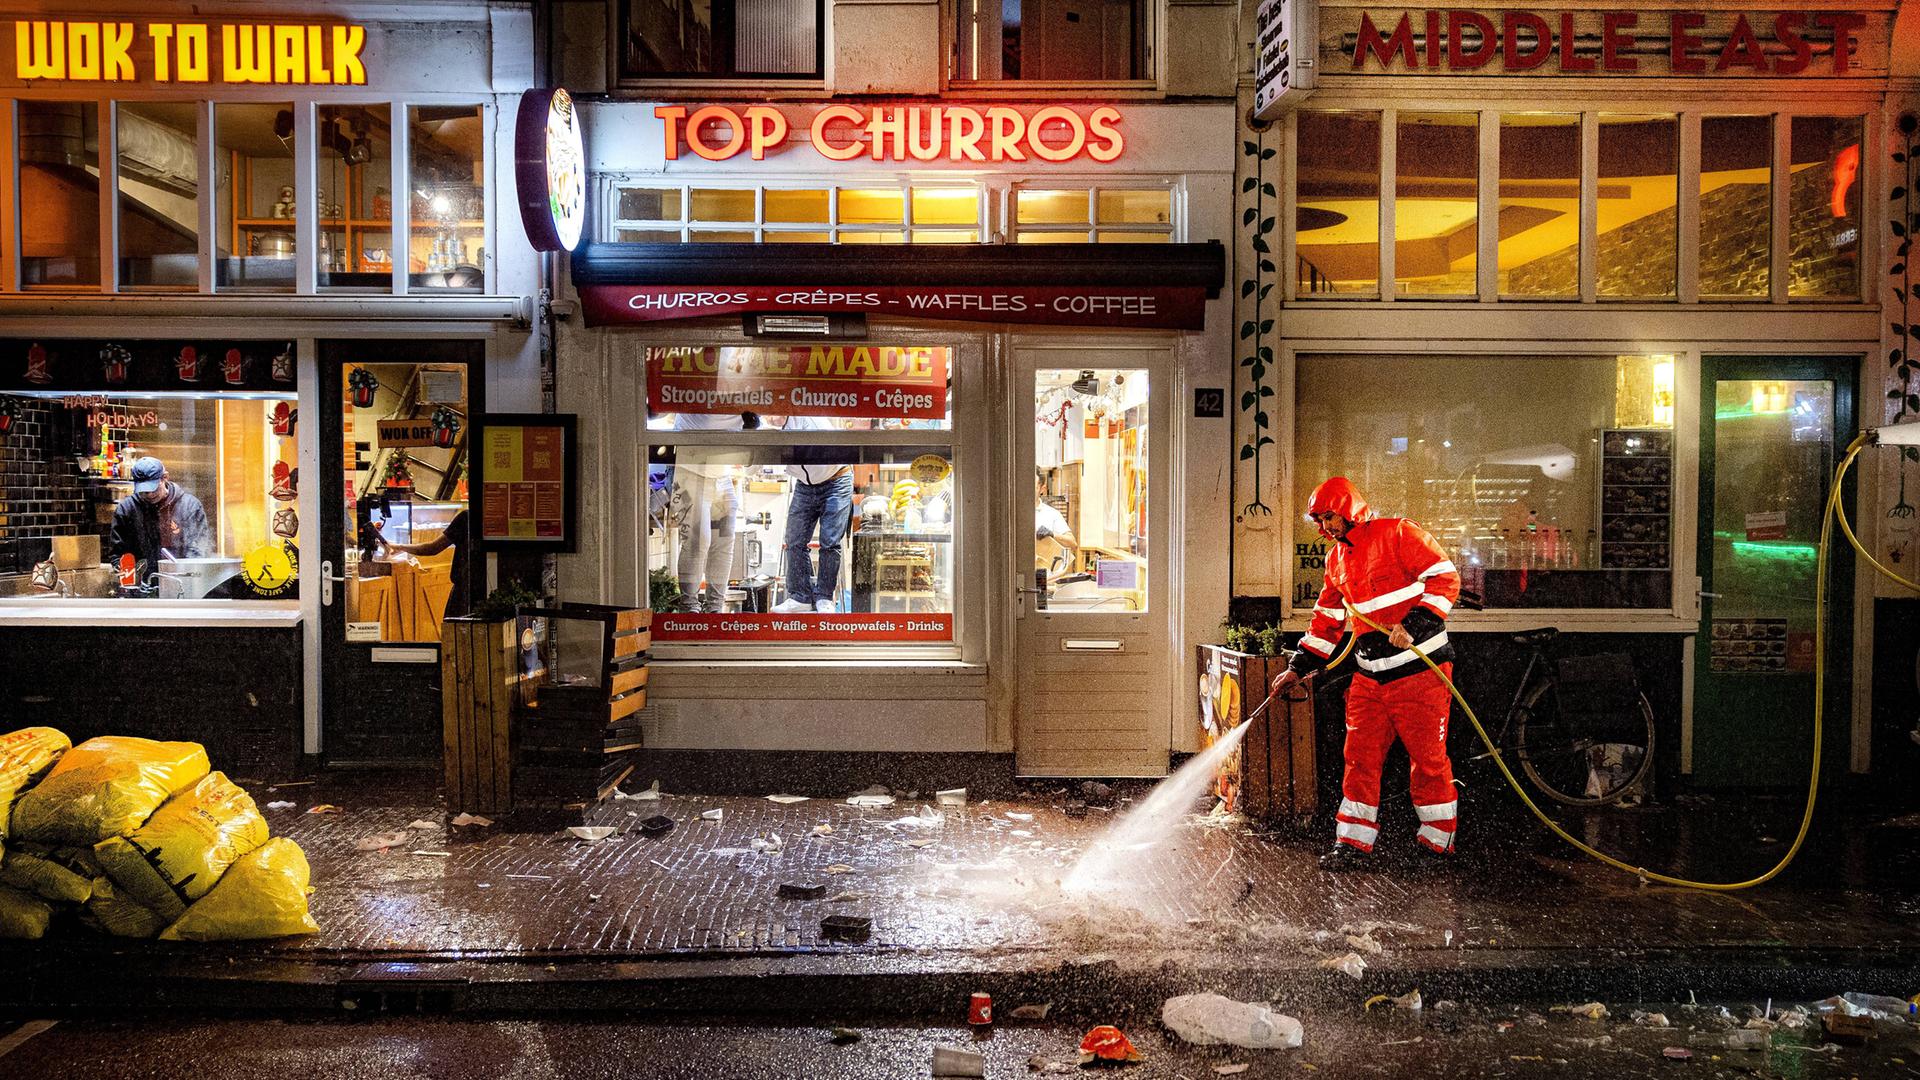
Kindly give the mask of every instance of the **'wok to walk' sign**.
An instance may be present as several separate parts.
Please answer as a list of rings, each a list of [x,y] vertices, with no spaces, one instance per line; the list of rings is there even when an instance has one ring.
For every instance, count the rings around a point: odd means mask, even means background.
[[[950,349],[943,347],[852,346],[808,346],[789,348],[732,348],[656,347],[647,349],[647,383],[650,412],[722,414],[748,411],[767,414],[884,419],[938,419],[945,416]]]

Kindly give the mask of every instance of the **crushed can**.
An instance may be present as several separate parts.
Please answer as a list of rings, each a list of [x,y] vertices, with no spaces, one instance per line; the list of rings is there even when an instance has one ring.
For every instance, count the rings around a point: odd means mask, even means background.
[[[968,1013],[968,1024],[978,1026],[993,1024],[991,995],[985,992],[972,992],[970,999]]]

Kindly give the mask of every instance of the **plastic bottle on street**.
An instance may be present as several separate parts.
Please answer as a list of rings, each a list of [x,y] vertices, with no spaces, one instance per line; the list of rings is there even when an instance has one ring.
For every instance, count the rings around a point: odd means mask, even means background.
[[[1843,1000],[1863,1011],[1895,1017],[1906,1017],[1920,1014],[1920,1006],[1911,1001],[1891,996],[1848,992],[1841,995]]]

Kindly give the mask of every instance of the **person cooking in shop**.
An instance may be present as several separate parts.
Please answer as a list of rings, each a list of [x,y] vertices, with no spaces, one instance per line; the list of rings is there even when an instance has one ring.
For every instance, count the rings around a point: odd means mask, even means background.
[[[1046,479],[1044,474],[1036,470],[1036,495],[1035,518],[1036,554],[1045,557],[1037,548],[1049,538],[1065,549],[1070,564],[1080,546],[1064,515],[1046,501]]]
[[[805,612],[831,613],[838,610],[837,599],[843,542],[850,525],[853,497],[852,465],[829,463],[797,463],[786,466],[795,483],[787,511],[784,540],[787,562],[787,599],[774,606],[774,612],[786,614]],[[784,430],[832,430],[836,426],[826,418],[791,416],[766,418]],[[817,530],[819,549],[817,569],[810,548]]]
[[[1354,485],[1345,477],[1333,477],[1312,491],[1307,516],[1330,542],[1323,586],[1309,627],[1288,667],[1271,682],[1277,697],[1329,662],[1348,626],[1349,608],[1385,628],[1384,633],[1354,619],[1356,672],[1346,698],[1345,762],[1334,849],[1320,860],[1323,868],[1342,871],[1367,865],[1378,833],[1382,764],[1396,736],[1405,745],[1411,759],[1411,795],[1418,822],[1416,842],[1437,858],[1453,852],[1459,807],[1445,742],[1451,697],[1447,684],[1412,651],[1417,646],[1451,678],[1453,653],[1444,624],[1460,591],[1460,574],[1430,533],[1409,519],[1376,517]]]
[[[121,499],[115,508],[111,525],[109,559],[117,564],[123,555],[132,554],[142,581],[157,573],[162,559],[201,558],[212,553],[212,532],[203,505],[196,497],[171,480],[163,462],[155,457],[142,457],[130,467],[135,492]]]
[[[451,588],[442,618],[468,615],[471,610],[471,600],[469,556],[469,522],[467,510],[462,507],[449,522],[442,533],[430,540],[416,544],[393,544],[386,540],[377,522],[370,523],[379,546],[387,551],[431,557],[452,546],[453,554],[449,568]]]

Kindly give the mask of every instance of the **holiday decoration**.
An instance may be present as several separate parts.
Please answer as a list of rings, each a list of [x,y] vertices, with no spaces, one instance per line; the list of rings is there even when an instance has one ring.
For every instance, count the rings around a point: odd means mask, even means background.
[[[224,355],[222,367],[223,375],[226,384],[232,386],[242,385],[244,381],[245,357],[241,350],[237,347],[228,349]]]
[[[387,462],[383,481],[385,486],[391,488],[410,488],[414,485],[410,470],[410,458],[403,452],[396,452]]]
[[[297,408],[284,401],[276,404],[271,415],[271,428],[274,435],[282,437],[292,437],[295,432],[298,414]]]
[[[180,350],[175,360],[176,370],[179,379],[184,382],[195,383],[200,381],[200,356],[196,347],[192,345],[185,345]]]
[[[18,399],[10,397],[0,397],[0,435],[4,435],[10,431],[19,415],[22,406]]]
[[[29,347],[27,355],[27,365],[24,377],[27,381],[43,385],[52,381],[48,369],[48,354],[42,345],[36,343]]]
[[[297,497],[298,469],[290,467],[285,461],[274,462],[271,495],[276,500],[284,502],[294,501]]]
[[[434,445],[441,448],[450,448],[454,445],[460,426],[460,421],[454,411],[443,405],[435,409],[431,417]]]
[[[102,364],[105,381],[111,384],[120,384],[126,381],[132,356],[129,350],[119,344],[108,344],[101,349],[99,355]]]
[[[31,572],[31,583],[33,587],[47,591],[51,591],[58,587],[58,571],[57,564],[50,559],[34,565]]]
[[[368,369],[357,367],[350,372],[348,379],[353,407],[366,408],[373,404],[375,394],[380,385],[376,376]]]
[[[271,527],[274,534],[281,537],[291,539],[297,535],[299,526],[298,515],[292,507],[284,507],[274,510]]]
[[[286,347],[271,358],[271,377],[276,382],[289,383],[295,380],[296,365],[292,343],[288,343]]]

